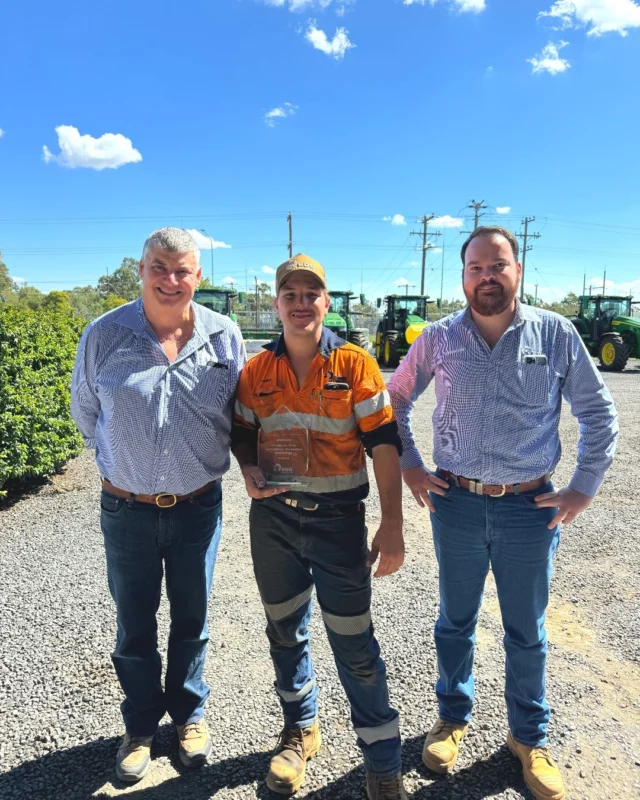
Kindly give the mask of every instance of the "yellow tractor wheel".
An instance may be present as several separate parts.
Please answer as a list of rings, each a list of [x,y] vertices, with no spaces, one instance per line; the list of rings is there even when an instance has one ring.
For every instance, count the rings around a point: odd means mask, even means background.
[[[629,356],[629,347],[622,337],[617,334],[611,333],[604,335],[601,339],[598,348],[598,356],[603,369],[610,371],[621,371],[625,369]]]

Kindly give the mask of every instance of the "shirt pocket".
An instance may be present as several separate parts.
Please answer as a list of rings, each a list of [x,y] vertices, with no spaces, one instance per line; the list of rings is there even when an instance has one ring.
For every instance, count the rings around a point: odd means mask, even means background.
[[[292,411],[293,409],[289,408],[285,402],[285,394],[283,389],[279,387],[271,387],[260,392],[257,392],[251,399],[254,411],[259,420],[263,420],[273,416],[279,412],[285,414],[287,410]]]
[[[234,393],[238,378],[238,372],[236,363],[232,361],[228,362],[211,359],[205,364],[197,364],[194,368],[194,379],[193,394],[198,405],[209,410],[219,410],[225,407],[232,397]]]
[[[517,370],[517,387],[520,401],[525,405],[536,407],[542,406],[548,404],[551,388],[551,376],[550,369],[548,364],[525,364],[519,363]]]

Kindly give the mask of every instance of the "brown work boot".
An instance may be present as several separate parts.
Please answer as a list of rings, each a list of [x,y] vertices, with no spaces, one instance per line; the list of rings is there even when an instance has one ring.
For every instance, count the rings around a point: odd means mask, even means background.
[[[212,749],[212,745],[209,732],[204,718],[199,721],[176,726],[176,730],[178,735],[179,749],[179,758],[184,767],[190,768],[202,766],[205,762]]]
[[[306,762],[317,755],[321,745],[321,736],[318,722],[305,729],[295,728],[284,728],[280,735],[276,753],[271,760],[269,772],[266,779],[266,783],[269,789],[276,793],[290,795],[298,791],[304,782],[306,769]]]
[[[147,774],[150,764],[150,750],[153,737],[133,737],[126,733],[117,753],[116,764],[116,774],[119,780],[129,783],[137,782]]]
[[[458,757],[460,743],[469,725],[450,723],[438,719],[427,736],[422,755],[423,763],[431,770],[440,774],[445,774],[453,768]]]
[[[521,761],[523,768],[523,774],[526,785],[537,800],[562,800],[566,797],[561,775],[546,746],[531,747],[523,745],[516,741],[509,731],[507,741],[507,746],[511,753]]]
[[[408,796],[404,787],[400,771],[394,778],[380,778],[373,776],[367,776],[366,781],[366,791],[368,800],[408,800]]]

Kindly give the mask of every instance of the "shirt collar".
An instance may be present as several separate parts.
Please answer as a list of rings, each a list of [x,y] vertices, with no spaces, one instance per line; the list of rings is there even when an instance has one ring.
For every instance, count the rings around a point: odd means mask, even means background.
[[[320,341],[318,347],[319,353],[326,359],[328,359],[332,351],[344,345],[345,341],[336,335],[332,330],[323,325]],[[283,333],[276,340],[264,345],[263,349],[273,352],[278,359],[287,353],[284,335]]]

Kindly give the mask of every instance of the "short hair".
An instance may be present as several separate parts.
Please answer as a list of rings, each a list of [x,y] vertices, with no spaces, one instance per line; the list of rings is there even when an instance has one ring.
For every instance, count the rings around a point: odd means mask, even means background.
[[[181,254],[194,252],[198,263],[200,259],[200,250],[195,240],[187,230],[181,228],[171,227],[163,227],[152,232],[145,241],[142,254],[142,259],[144,259],[150,247],[156,247],[168,252]]]
[[[505,228],[500,226],[478,226],[470,235],[464,243],[461,250],[461,259],[464,268],[466,252],[469,245],[474,239],[483,236],[489,237],[498,236],[504,237],[510,244],[515,260],[518,261],[519,255],[519,244],[516,237],[512,232]]]

